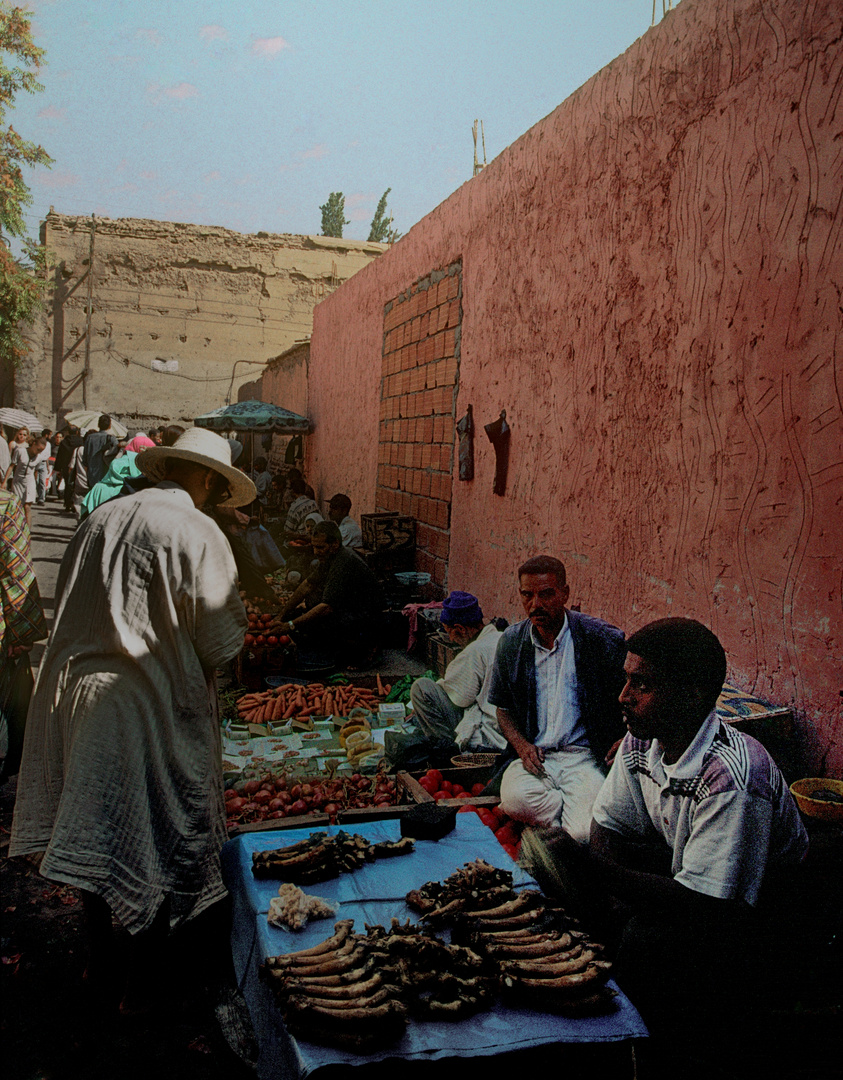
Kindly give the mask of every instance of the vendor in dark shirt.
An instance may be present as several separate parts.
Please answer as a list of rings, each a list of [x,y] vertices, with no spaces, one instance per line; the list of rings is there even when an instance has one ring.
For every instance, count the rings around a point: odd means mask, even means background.
[[[282,610],[276,630],[298,636],[303,648],[315,650],[348,666],[362,666],[372,661],[377,650],[384,600],[379,583],[365,562],[351,550],[344,547],[339,527],[333,521],[321,521],[314,526],[311,539],[318,565],[293,594]]]

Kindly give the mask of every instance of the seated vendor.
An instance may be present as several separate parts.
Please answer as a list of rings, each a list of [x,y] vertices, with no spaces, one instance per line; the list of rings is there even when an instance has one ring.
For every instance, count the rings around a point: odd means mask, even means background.
[[[448,665],[444,676],[437,681],[427,678],[416,679],[411,688],[411,701],[417,725],[435,744],[454,743],[461,751],[502,750],[508,745],[497,723],[496,707],[489,703],[488,694],[495,654],[501,633],[493,623],[485,624],[478,599],[470,593],[454,591],[444,601],[440,620],[451,642],[463,648]]]
[[[618,982],[641,1012],[653,1035],[681,1035],[702,1050],[735,1005],[742,1009],[748,995],[745,981],[753,967],[753,935],[781,898],[782,882],[792,879],[807,850],[807,835],[782,774],[761,744],[717,718],[715,705],[726,675],[726,655],[716,635],[692,619],[670,618],[651,623],[627,639],[626,682],[619,698],[628,730],[594,806],[590,843],[592,859],[606,889],[632,917],[624,925],[615,971]]]
[[[311,536],[312,546],[318,565],[296,590],[282,610],[279,621],[274,626],[280,632],[296,635],[303,649],[311,649],[349,666],[361,666],[372,660],[380,640],[384,601],[381,588],[373,573],[361,558],[343,546],[339,529],[335,522],[321,521],[314,526]]]
[[[268,505],[273,478],[267,467],[267,458],[260,456],[254,460],[254,467],[251,476],[257,492],[257,502],[265,509]]]
[[[307,486],[301,473],[297,470],[291,470],[288,479],[288,488],[294,496],[286,516],[284,527],[284,539],[288,541],[307,539],[305,520],[310,513],[319,512],[318,506],[314,500],[306,494]]]
[[[338,525],[342,538],[343,546],[357,550],[363,548],[363,540],[361,526],[350,516],[351,500],[346,494],[338,493],[331,498],[329,505],[329,519]]]

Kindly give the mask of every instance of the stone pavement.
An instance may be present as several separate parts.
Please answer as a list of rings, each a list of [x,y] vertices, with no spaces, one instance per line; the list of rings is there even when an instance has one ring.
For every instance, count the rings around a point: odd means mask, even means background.
[[[49,500],[44,506],[32,505],[31,514],[32,550],[36,576],[46,617],[51,629],[53,620],[56,586],[59,568],[65,550],[75,531],[76,521],[74,516],[64,512],[61,501]],[[31,655],[33,672],[37,671],[47,641],[35,644]]]

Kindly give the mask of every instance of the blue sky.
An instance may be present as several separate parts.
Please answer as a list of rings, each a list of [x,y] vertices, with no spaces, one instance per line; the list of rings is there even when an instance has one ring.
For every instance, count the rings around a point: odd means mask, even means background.
[[[333,190],[346,194],[346,236],[365,240],[378,199],[387,187],[395,226],[403,233],[473,175],[472,123],[482,118],[489,161],[649,29],[653,0],[239,0],[19,0],[33,11],[33,35],[47,56],[40,75],[44,93],[19,97],[10,119],[24,137],[41,143],[56,161],[51,169],[27,173],[34,201],[25,213],[32,234],[51,205],[60,212],[108,217],[132,216],[218,225],[244,232],[320,233],[322,204]]]

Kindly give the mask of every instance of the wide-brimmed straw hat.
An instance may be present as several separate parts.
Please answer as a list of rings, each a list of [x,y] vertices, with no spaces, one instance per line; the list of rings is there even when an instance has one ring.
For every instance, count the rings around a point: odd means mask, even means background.
[[[136,464],[144,475],[157,482],[165,479],[166,460],[177,459],[198,464],[215,470],[225,478],[231,491],[231,498],[217,505],[234,507],[253,502],[257,496],[256,488],[250,479],[231,465],[231,449],[225,439],[208,429],[194,427],[184,432],[171,447],[157,446],[146,450],[136,458]]]

